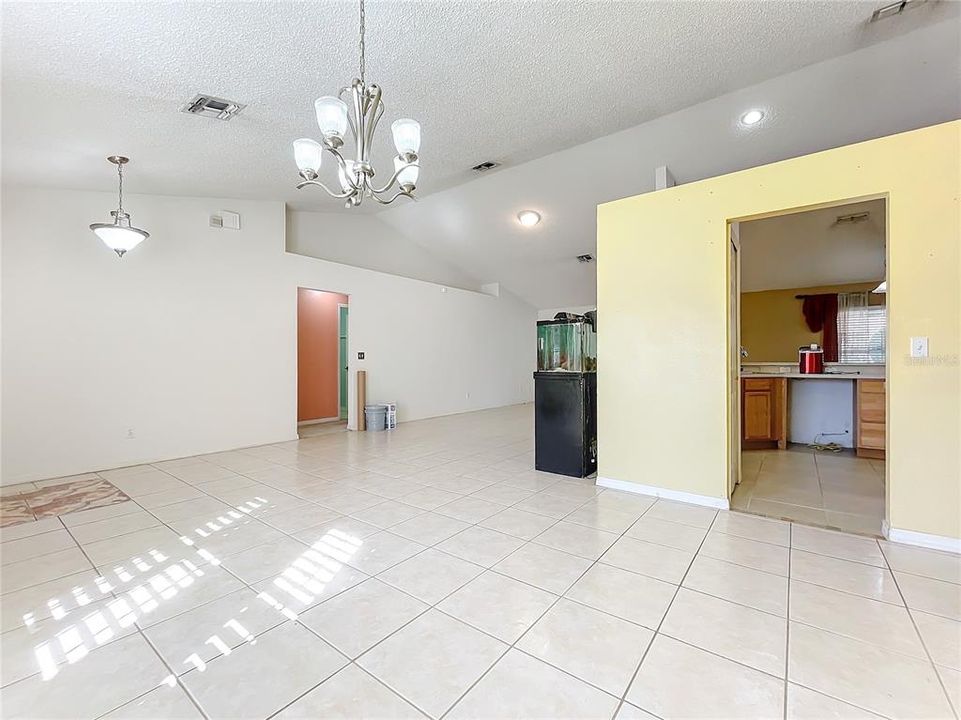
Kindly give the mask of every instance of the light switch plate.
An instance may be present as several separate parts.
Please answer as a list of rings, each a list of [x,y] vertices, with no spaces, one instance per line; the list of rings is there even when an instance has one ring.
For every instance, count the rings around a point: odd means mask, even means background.
[[[923,358],[928,356],[928,337],[912,337],[910,340],[910,356],[913,358]]]

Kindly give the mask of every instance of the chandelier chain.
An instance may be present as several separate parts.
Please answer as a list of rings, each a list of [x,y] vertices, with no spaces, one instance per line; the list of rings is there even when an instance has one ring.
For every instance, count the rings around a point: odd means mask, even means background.
[[[365,55],[365,4],[364,0],[360,0],[360,38],[359,42],[360,60],[360,79],[362,84],[365,84],[365,72],[366,68]]]
[[[122,164],[117,164],[118,172],[118,194],[119,204],[118,210],[121,215],[123,214],[123,208],[122,204],[123,196],[123,183]]]

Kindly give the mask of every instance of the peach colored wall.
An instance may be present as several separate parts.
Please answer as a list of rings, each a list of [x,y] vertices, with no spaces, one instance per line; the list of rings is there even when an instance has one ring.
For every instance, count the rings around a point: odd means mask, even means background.
[[[298,421],[337,417],[339,413],[338,377],[338,304],[348,304],[348,296],[341,294],[303,288],[298,288],[297,318],[298,380]]]

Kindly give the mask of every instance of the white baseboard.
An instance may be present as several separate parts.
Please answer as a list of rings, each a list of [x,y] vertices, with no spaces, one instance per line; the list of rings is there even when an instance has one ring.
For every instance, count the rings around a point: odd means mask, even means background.
[[[619,480],[598,476],[596,480],[596,485],[603,487],[638,494],[650,496],[718,509],[729,510],[729,503],[727,499],[684,492]]]
[[[953,553],[961,555],[961,539],[924,533],[896,528],[887,527],[886,537],[889,541]]]

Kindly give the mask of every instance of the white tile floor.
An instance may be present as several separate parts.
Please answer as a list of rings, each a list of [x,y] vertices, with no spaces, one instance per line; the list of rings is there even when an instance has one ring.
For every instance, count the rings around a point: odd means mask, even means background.
[[[102,473],[134,499],[121,505],[8,527],[2,531],[0,698],[3,718],[675,718],[956,718],[961,694],[961,558],[815,528],[602,490],[590,483],[532,471],[530,407],[517,407],[403,425],[391,434],[340,434]]]
[[[820,452],[798,445],[785,450],[758,450],[742,452],[742,479],[732,498],[732,507],[751,513],[861,534],[881,536],[885,509],[885,466],[883,460],[860,458],[847,450],[840,453]]]

